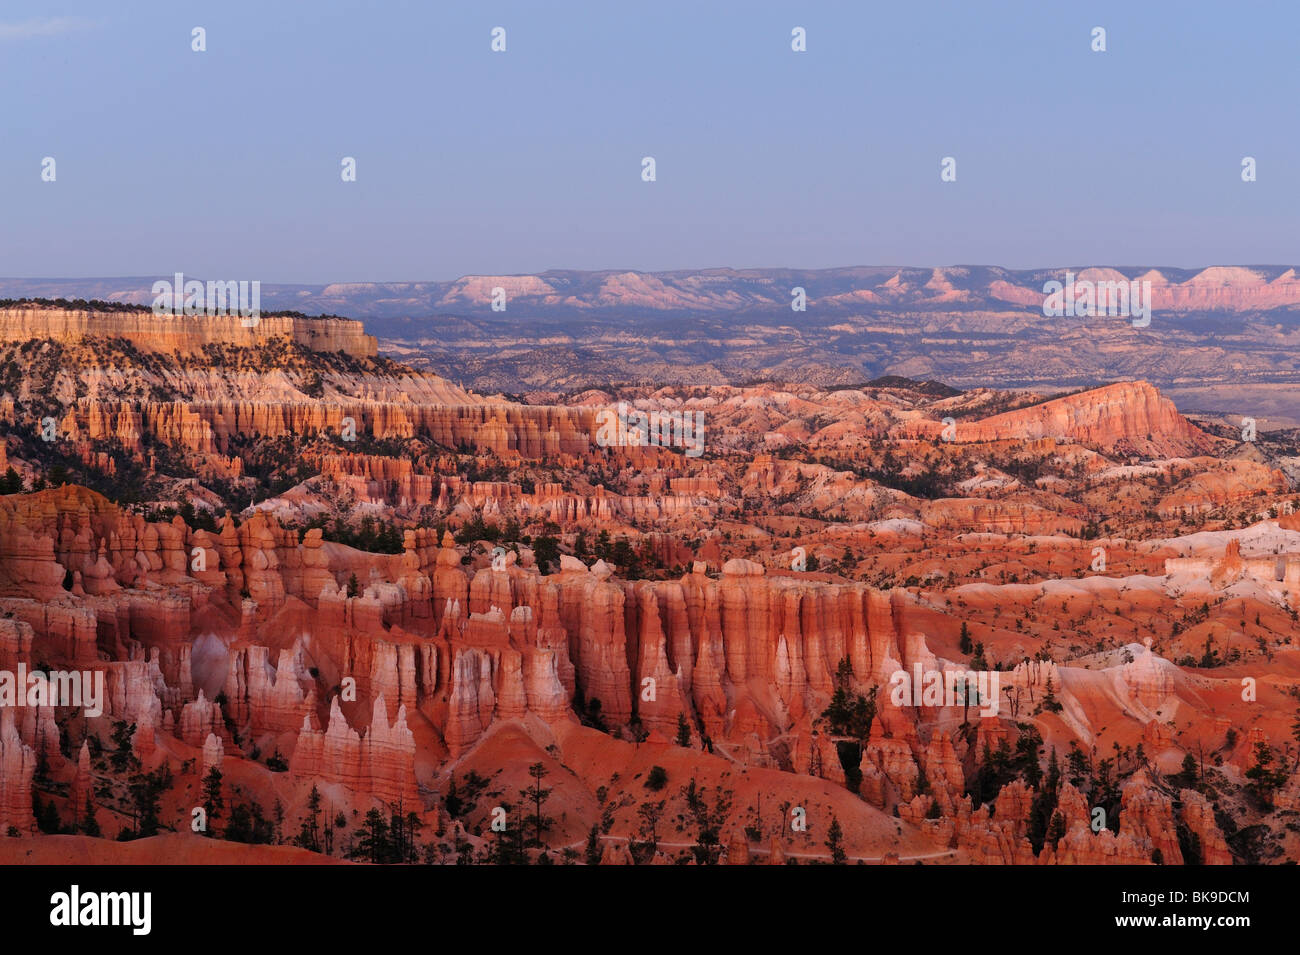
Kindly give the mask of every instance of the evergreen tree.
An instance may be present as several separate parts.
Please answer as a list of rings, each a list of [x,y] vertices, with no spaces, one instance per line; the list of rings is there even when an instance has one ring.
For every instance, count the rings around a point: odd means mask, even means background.
[[[153,773],[144,773],[133,776],[128,783],[134,812],[134,835],[141,838],[156,835],[160,827],[159,813],[161,792],[170,787],[171,780],[169,771],[164,773],[160,770]]]
[[[56,807],[52,801],[42,802],[39,793],[34,790],[32,803],[33,815],[40,831],[45,834],[58,834],[62,826],[61,820]]]
[[[694,821],[696,828],[696,842],[691,848],[698,865],[717,865],[721,852],[721,830],[730,812],[732,792],[718,789],[711,808],[705,796],[707,789],[698,787],[692,777],[688,786],[681,791],[687,805],[688,817]]]
[[[1246,770],[1244,775],[1250,780],[1250,787],[1266,804],[1270,804],[1273,790],[1285,784],[1287,776],[1284,770],[1275,771],[1270,768],[1275,758],[1271,748],[1267,743],[1257,742],[1255,749],[1255,765]]]
[[[354,843],[348,854],[349,858],[362,860],[377,864],[387,861],[390,849],[389,827],[382,814],[377,808],[371,808],[364,818],[363,825],[354,832]]]
[[[1042,709],[1049,712],[1058,713],[1062,711],[1063,706],[1055,697],[1054,685],[1051,676],[1048,676],[1046,684],[1045,693],[1040,705]]]
[[[3,479],[0,479],[0,493],[5,495],[21,493],[23,489],[23,480],[13,467],[9,467],[6,471]]]
[[[220,817],[220,810],[225,807],[222,795],[222,774],[214,765],[203,781],[202,787],[203,793],[203,804],[207,826],[206,835],[212,835],[215,830],[215,821]]]
[[[684,712],[679,712],[677,720],[677,729],[675,741],[678,746],[690,748],[691,744],[691,734],[689,725]],[[1298,717],[1298,723],[1300,723],[1300,717]]]
[[[1031,805],[1029,818],[1028,835],[1034,854],[1041,852],[1047,839],[1052,818],[1057,809],[1061,772],[1055,749],[1053,748],[1046,776]]]
[[[495,839],[483,861],[496,865],[527,865],[529,861],[525,843],[524,826],[510,825],[506,829],[497,831]],[[510,819],[514,807],[508,803],[501,806]]]
[[[443,803],[450,817],[454,818],[458,816],[463,808],[463,802],[457,791],[455,776],[453,774],[450,779],[446,795],[444,797]]]
[[[100,827],[96,820],[93,806],[89,792],[87,794],[83,816],[80,822],[80,829],[83,834],[92,837],[99,837],[102,835]]]
[[[584,858],[587,865],[598,865],[602,855],[602,849],[599,826],[594,824],[590,829],[584,853]]]
[[[843,833],[841,825],[838,821],[837,817],[833,815],[831,824],[828,830],[828,837],[825,843],[830,852],[832,865],[847,865],[847,854],[842,843]]]
[[[629,847],[633,852],[635,860],[639,863],[647,862],[652,859],[658,847],[658,825],[665,807],[665,801],[660,801],[656,803],[644,803],[639,806],[637,812],[641,820],[640,831],[642,842],[631,842]]]
[[[536,847],[544,846],[543,833],[552,827],[554,820],[543,814],[542,806],[551,794],[552,790],[542,787],[541,783],[547,772],[543,763],[538,762],[529,766],[529,774],[534,782],[522,792],[523,798],[532,803],[533,811],[524,819],[524,825],[532,828],[534,832],[531,844]]]
[[[128,724],[123,721],[117,721],[113,723],[112,738],[115,748],[109,759],[112,768],[119,774],[139,767],[139,762],[134,753],[131,741],[136,729],[135,724]]]
[[[317,852],[321,851],[320,823],[321,811],[321,794],[314,783],[307,802],[308,814],[301,822],[299,835],[295,838],[295,843],[302,848]]]
[[[419,859],[419,846],[417,836],[423,824],[415,811],[404,812],[404,803],[399,800],[395,807],[390,803],[389,838],[382,862],[392,864],[416,863]]]

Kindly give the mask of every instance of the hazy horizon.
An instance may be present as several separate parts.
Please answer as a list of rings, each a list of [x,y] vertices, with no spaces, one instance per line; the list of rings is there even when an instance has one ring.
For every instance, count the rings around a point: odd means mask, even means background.
[[[413,278],[378,279],[333,279],[321,281],[305,281],[275,278],[259,279],[263,285],[280,286],[379,285],[410,285],[447,283],[474,276],[501,277],[540,275],[551,273],[634,273],[639,274],[790,271],[795,272],[831,272],[857,269],[906,270],[947,269],[1000,269],[1010,272],[1039,272],[1070,269],[1113,269],[1119,271],[1139,269],[1196,272],[1212,268],[1271,269],[1300,269],[1300,262],[1226,262],[1218,261],[1188,265],[1163,263],[1053,263],[1025,266],[986,262],[969,262],[934,264],[859,263],[823,266],[771,265],[718,265],[659,269],[630,266],[612,266],[597,268],[554,266],[526,272],[488,271]],[[67,282],[149,280],[172,277],[173,273],[159,271],[139,274],[51,275],[0,275],[0,282]],[[208,279],[212,277],[198,272],[186,273],[187,277]]]

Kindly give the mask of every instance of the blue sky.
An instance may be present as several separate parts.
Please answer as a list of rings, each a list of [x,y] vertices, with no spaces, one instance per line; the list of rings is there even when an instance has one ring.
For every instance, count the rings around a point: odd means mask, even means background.
[[[1295,43],[1300,11],[1293,3],[668,2],[193,2],[6,2],[0,9],[0,209],[0,276],[27,277],[189,274],[280,282],[397,281],[568,268],[832,267],[841,265],[1294,264],[1300,192]],[[341,157],[357,158],[358,182],[340,181]],[[1241,157],[1256,157],[1259,181],[1241,182]],[[957,158],[957,182],[939,181],[943,156]],[[1108,52],[1090,51],[1092,27],[1106,27]],[[657,182],[641,182],[641,157],[656,157]],[[807,29],[807,53],[790,51],[792,27]],[[506,27],[507,52],[490,51],[492,27]],[[207,52],[191,51],[192,27],[207,29]],[[44,156],[56,158],[57,181],[40,181]]]

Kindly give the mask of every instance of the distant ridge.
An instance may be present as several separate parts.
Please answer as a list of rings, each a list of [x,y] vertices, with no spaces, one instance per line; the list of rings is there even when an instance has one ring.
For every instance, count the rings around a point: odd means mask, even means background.
[[[904,389],[935,397],[943,398],[954,397],[963,393],[959,390],[935,380],[920,381],[899,376],[890,375],[876,378],[866,383],[865,388],[887,388]]]
[[[407,318],[441,314],[492,315],[492,290],[504,289],[511,314],[539,317],[586,312],[646,311],[673,314],[790,310],[793,287],[804,287],[811,308],[849,313],[902,307],[949,310],[1041,308],[1044,283],[1063,280],[1068,271],[1081,281],[1115,280],[1151,282],[1153,309],[1180,311],[1233,311],[1300,307],[1300,282],[1295,265],[1212,266],[1196,269],[1161,266],[1069,266],[1024,270],[977,266],[913,267],[860,266],[825,269],[711,269],[646,272],[631,270],[550,270],[534,274],[468,275],[453,280],[376,283],[284,284],[262,282],[262,299],[268,308],[367,318]],[[153,277],[74,279],[0,279],[0,295],[9,298],[67,298],[147,305],[153,301]]]
[[[1127,266],[1014,270],[995,266],[903,267],[868,266],[825,269],[710,269],[663,272],[550,270],[532,275],[468,276],[449,281],[312,285],[261,284],[263,314],[345,316],[362,321],[386,356],[452,378],[482,393],[573,392],[614,382],[712,385],[760,380],[802,382],[825,388],[852,385],[891,375],[915,382],[939,381],[959,389],[986,387],[1056,392],[1121,380],[1146,379],[1188,408],[1300,420],[1300,284],[1295,267],[1283,265],[1186,268]],[[1044,316],[1045,284],[1064,280],[1069,271],[1077,282],[1149,282],[1150,325],[1138,328],[1125,316]],[[0,279],[0,297],[102,300],[108,309],[152,304],[153,277],[91,279]],[[805,290],[806,310],[792,310],[796,288]]]

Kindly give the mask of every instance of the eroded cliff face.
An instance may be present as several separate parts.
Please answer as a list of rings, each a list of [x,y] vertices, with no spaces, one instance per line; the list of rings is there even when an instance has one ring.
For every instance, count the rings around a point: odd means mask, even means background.
[[[0,341],[24,341],[37,338],[68,342],[91,338],[114,338],[126,340],[140,350],[160,353],[201,354],[205,345],[237,346],[255,348],[269,338],[285,337],[316,352],[341,352],[360,359],[377,355],[377,339],[366,334],[362,322],[338,317],[312,318],[270,315],[246,319],[238,315],[156,315],[151,311],[90,311],[37,306],[0,308]]]
[[[1213,440],[1179,414],[1173,403],[1147,382],[1122,382],[974,421],[956,421],[947,439],[959,443],[975,442],[1056,440],[1077,442],[1089,446],[1150,455],[1188,455],[1208,452],[1215,446]],[[943,436],[943,423],[927,421],[911,427],[917,433],[928,437]]]
[[[466,572],[450,536],[439,543],[426,531],[408,531],[403,554],[380,558],[322,542],[318,530],[301,539],[261,513],[238,527],[228,518],[216,534],[125,514],[91,491],[71,487],[1,501],[0,600],[15,617],[13,657],[25,653],[104,670],[108,678],[108,716],[150,728],[150,752],[164,734],[175,747],[212,750],[214,737],[228,752],[240,737],[294,753],[294,766],[380,798],[412,798],[414,748],[407,725],[412,717],[431,727],[452,757],[467,752],[499,720],[572,721],[574,696],[613,725],[636,723],[670,736],[683,716],[694,733],[733,743],[758,765],[793,766],[785,738],[805,739],[832,694],[836,665],[845,659],[862,685],[877,684],[911,657],[901,636],[906,602],[871,588],[767,577],[759,565],[735,559],[713,578],[701,564],[678,581],[622,582],[601,562],[590,568],[570,558],[550,577],[515,562]],[[352,597],[345,584],[360,571],[367,583]]]
[[[966,791],[985,752],[1023,731],[1003,715],[974,718],[972,734],[952,732],[964,707],[891,701],[896,675],[965,669],[934,652],[931,613],[908,593],[767,572],[755,562],[732,558],[714,575],[701,562],[677,580],[621,580],[606,566],[564,558],[556,574],[541,575],[528,555],[497,566],[470,561],[450,537],[409,530],[400,555],[369,555],[286,530],[264,515],[210,532],[143,521],[82,488],[0,499],[6,547],[0,554],[0,646],[8,662],[31,656],[105,673],[105,715],[73,721],[52,709],[0,725],[0,825],[30,826],[32,774],[38,760],[52,755],[82,801],[90,793],[85,756],[59,761],[61,731],[80,741],[119,722],[135,727],[131,749],[146,767],[173,759],[233,773],[260,753],[284,757],[289,785],[326,787],[333,805],[427,807],[446,767],[471,758],[510,725],[545,742],[597,714],[608,730],[664,740],[684,729],[691,743],[741,766],[846,785],[853,770],[861,799],[906,821],[934,845],[985,863],[1179,862],[1178,824],[1196,833],[1207,862],[1230,859],[1212,810],[1195,792],[1183,795],[1181,814],[1150,778],[1133,776],[1123,790],[1121,831],[1092,831],[1090,807],[1068,783],[1058,793],[1059,830],[1036,852],[1029,842],[1032,790],[1019,780],[996,792],[996,805],[975,807]],[[1149,653],[1116,670],[1111,688],[1154,727],[1161,709],[1187,695],[1177,668]],[[1081,721],[1102,698],[1082,679],[1048,662],[1007,672],[1004,685],[1042,700],[1053,691]],[[874,696],[870,736],[848,751],[825,715],[837,691]],[[206,556],[202,572],[186,559],[197,548]],[[367,582],[351,597],[346,582],[355,574]]]
[[[447,405],[440,394],[427,397],[422,404],[419,392],[401,398],[359,399],[344,396],[328,402],[300,398],[274,401],[151,402],[141,405],[84,399],[62,420],[63,433],[73,440],[114,440],[130,451],[142,453],[144,439],[152,438],[174,447],[204,455],[226,455],[233,436],[271,437],[351,434],[363,438],[421,437],[448,447],[469,446],[504,457],[535,459],[584,454],[592,447],[591,413],[575,409],[481,404]]]

